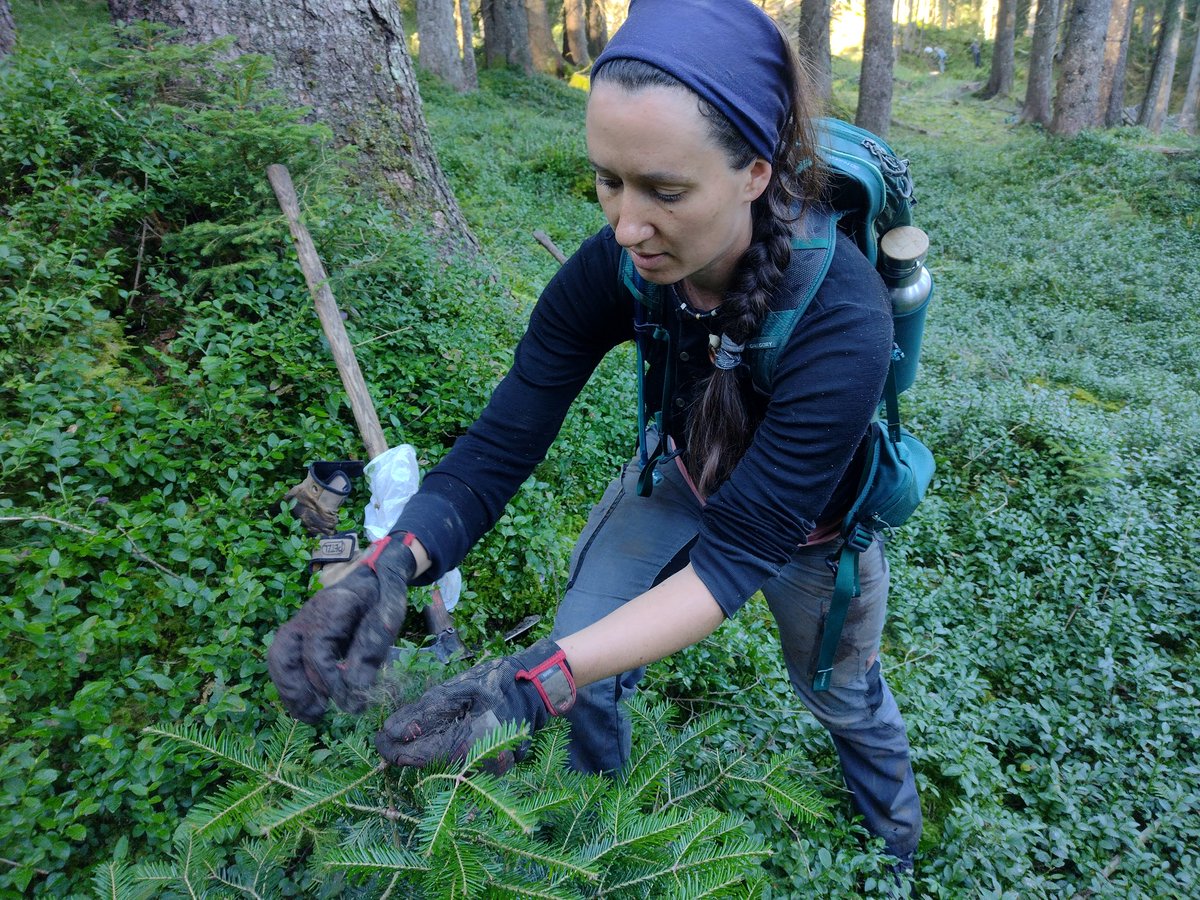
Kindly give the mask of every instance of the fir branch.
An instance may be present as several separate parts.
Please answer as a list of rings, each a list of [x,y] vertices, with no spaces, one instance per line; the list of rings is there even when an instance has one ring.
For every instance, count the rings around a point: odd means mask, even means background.
[[[461,779],[461,784],[476,793],[490,808],[504,816],[525,834],[532,833],[536,822],[513,796],[503,788],[498,779],[493,776],[480,773]]]
[[[262,895],[255,891],[253,887],[227,879],[220,872],[210,868],[210,877],[214,880],[234,890],[247,895],[257,900],[267,900]]]
[[[656,748],[656,751],[645,754],[637,765],[631,768],[627,776],[625,789],[633,800],[640,801],[648,799],[646,795],[652,788],[661,787],[664,776],[668,773],[672,763],[672,756],[664,750]]]
[[[564,846],[570,845],[574,839],[575,831],[583,822],[593,810],[595,798],[609,787],[608,780],[601,776],[592,776],[590,788],[575,798],[575,813],[567,830],[562,842]]]
[[[687,857],[692,847],[696,845],[705,838],[711,839],[717,825],[721,820],[721,815],[711,810],[701,810],[694,814],[692,820],[685,831],[676,842],[676,859],[683,859]]]
[[[430,867],[429,862],[419,855],[399,848],[384,846],[372,846],[360,848],[338,848],[322,858],[320,864],[324,868],[333,869],[356,874],[375,874],[383,872],[390,872],[398,875],[415,872],[426,872]]]
[[[529,882],[523,882],[516,884],[511,884],[494,880],[488,883],[489,894],[518,898],[522,900],[529,898],[536,900],[584,900],[584,895],[578,891],[566,885],[553,885],[549,887],[537,886]]]
[[[604,885],[605,894],[615,893],[651,882],[669,879],[677,885],[680,879],[697,870],[706,873],[716,871],[723,873],[721,877],[737,882],[745,879],[751,867],[758,864],[771,854],[768,849],[745,840],[723,846],[700,859],[682,863],[678,862],[634,869],[624,881]],[[659,887],[651,888],[639,888],[638,893],[644,896],[660,896],[665,892]]]
[[[361,785],[380,774],[387,768],[388,763],[382,762],[347,784],[337,786],[323,792],[311,790],[305,802],[287,804],[278,810],[264,822],[259,822],[263,835],[269,835],[271,831],[285,826],[295,820],[303,817],[322,806],[335,802]]]
[[[615,851],[638,847],[664,845],[679,835],[686,826],[687,820],[683,817],[686,813],[678,815],[671,813],[640,813],[629,817],[629,824],[601,843],[602,850],[592,859],[596,861],[610,857]]]
[[[133,880],[132,875],[125,863],[119,860],[114,860],[100,866],[95,872],[92,879],[93,892],[98,897],[106,897],[112,900],[123,900],[133,895]]]
[[[563,869],[591,881],[596,881],[599,877],[595,869],[586,865],[576,862],[570,857],[558,853],[543,843],[539,841],[506,839],[503,835],[499,836],[477,829],[465,829],[461,832],[469,835],[476,842],[508,855],[518,856],[532,861],[551,869]]]
[[[446,836],[452,830],[454,802],[457,796],[458,779],[452,779],[452,785],[434,796],[425,806],[425,816],[418,826],[418,833],[425,847],[424,854],[430,856],[435,855]]]
[[[240,782],[226,787],[211,800],[207,800],[193,808],[186,819],[196,836],[203,837],[220,828],[236,828],[246,822],[253,809],[248,814],[245,807],[249,806],[271,787],[271,781],[264,781],[257,785],[247,782]]]
[[[746,784],[764,792],[776,810],[786,815],[794,815],[809,824],[815,824],[827,818],[828,814],[823,803],[815,792],[801,785],[793,777],[781,773],[782,765],[775,761],[764,775],[751,766],[736,767],[727,774],[728,781]],[[746,775],[740,772],[744,769],[750,769]]]
[[[185,747],[200,751],[236,767],[265,778],[271,778],[270,773],[250,755],[245,748],[239,747],[226,735],[215,736],[211,739],[197,728],[187,725],[182,725],[172,728],[163,728],[151,726],[143,728],[143,733],[158,736]]]

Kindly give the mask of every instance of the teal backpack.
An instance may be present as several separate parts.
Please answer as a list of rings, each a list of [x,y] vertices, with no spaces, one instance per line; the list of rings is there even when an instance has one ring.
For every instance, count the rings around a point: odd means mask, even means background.
[[[815,121],[819,148],[832,177],[828,206],[807,211],[793,244],[793,254],[779,295],[787,305],[770,310],[758,335],[746,343],[744,357],[756,389],[768,395],[777,358],[831,266],[838,229],[852,236],[862,253],[880,272],[895,298],[912,298],[917,302],[893,307],[894,341],[892,359],[882,398],[883,418],[870,425],[867,461],[853,503],[841,525],[842,547],[834,564],[836,571],[833,596],[822,634],[813,690],[822,691],[829,688],[835,654],[851,599],[859,595],[859,555],[870,547],[877,533],[901,526],[918,506],[932,477],[935,465],[930,451],[900,424],[898,397],[915,379],[926,313],[934,290],[922,260],[929,241],[912,225],[913,185],[907,166],[879,136],[840,120],[822,119]],[[661,326],[660,286],[643,280],[623,250],[618,275],[634,298],[638,361],[639,446],[642,465],[638,493],[648,497],[657,478],[656,465],[665,459],[662,440],[652,452],[646,446],[645,362],[650,341],[670,341],[669,331]],[[655,416],[659,436],[667,435],[670,424],[664,421],[674,389],[672,367],[667,365],[663,386],[663,402]]]

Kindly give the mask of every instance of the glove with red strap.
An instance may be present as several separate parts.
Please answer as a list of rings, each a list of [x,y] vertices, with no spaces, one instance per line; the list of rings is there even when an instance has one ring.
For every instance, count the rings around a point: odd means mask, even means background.
[[[544,639],[511,656],[486,661],[427,691],[420,699],[393,713],[376,736],[376,748],[387,761],[400,766],[423,767],[436,760],[463,761],[473,744],[503,722],[527,723],[531,735],[545,725],[550,718],[570,711],[577,695],[572,674],[562,649],[551,639]],[[484,768],[501,775],[525,754],[522,747],[515,754],[506,752]]]
[[[360,713],[366,706],[370,689],[402,625],[407,609],[407,585],[416,572],[416,561],[408,545],[412,536],[400,532],[377,541],[349,574],[335,584],[319,591],[277,632],[268,654],[269,672],[287,711],[297,719],[311,724],[320,720],[331,698],[345,712]]]

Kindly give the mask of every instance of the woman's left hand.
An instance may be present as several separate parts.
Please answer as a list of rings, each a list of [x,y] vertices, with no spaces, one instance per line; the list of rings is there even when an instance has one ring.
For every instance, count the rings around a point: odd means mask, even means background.
[[[504,722],[526,723],[532,735],[552,717],[568,712],[576,700],[575,684],[564,653],[552,640],[544,639],[515,655],[483,662],[429,690],[419,699],[391,715],[376,736],[376,748],[388,762],[402,766],[423,767],[438,759],[461,763],[474,743]],[[498,774],[508,770],[519,755],[504,754],[489,769]]]

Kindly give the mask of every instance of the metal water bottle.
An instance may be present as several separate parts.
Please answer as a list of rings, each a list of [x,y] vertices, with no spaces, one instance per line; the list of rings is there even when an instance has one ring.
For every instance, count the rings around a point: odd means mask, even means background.
[[[889,231],[881,238],[879,246],[880,255],[879,270],[888,288],[893,306],[893,313],[895,349],[894,364],[898,393],[907,389],[915,380],[919,359],[926,314],[933,295],[933,280],[924,263],[929,247],[929,238],[921,229],[911,226],[900,226]]]

